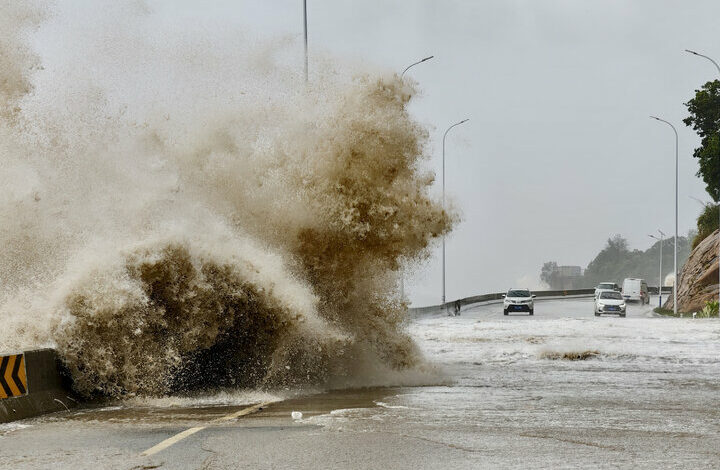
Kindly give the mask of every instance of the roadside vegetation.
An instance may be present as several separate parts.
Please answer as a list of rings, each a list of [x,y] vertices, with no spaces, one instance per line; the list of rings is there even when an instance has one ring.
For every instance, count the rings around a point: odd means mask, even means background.
[[[591,288],[604,281],[615,282],[621,285],[624,278],[635,277],[646,279],[649,284],[656,285],[660,267],[660,241],[656,243],[646,250],[630,250],[626,239],[619,235],[615,235],[607,240],[606,245],[588,265],[582,276],[569,281],[572,286],[568,286],[568,280],[559,276],[556,262],[546,262],[541,269],[540,279],[553,289],[572,288]],[[674,236],[663,241],[663,260],[664,276],[672,272],[673,262]],[[678,237],[678,267],[682,266],[688,258],[690,251],[690,241],[696,235],[692,232],[686,237]]]
[[[700,242],[701,242],[716,230],[717,230],[719,221],[718,205],[714,204],[706,204],[704,210],[697,219],[697,227],[698,229],[697,234],[694,238],[692,244],[692,249],[696,248]]]
[[[719,305],[718,301],[708,301],[703,309],[698,312],[694,312],[695,316],[693,317],[693,312],[678,312],[677,316],[672,310],[665,309],[657,306],[653,311],[661,315],[673,317],[691,318],[717,318],[718,316]]]
[[[701,139],[701,146],[693,150],[693,155],[698,161],[699,169],[697,175],[702,178],[706,185],[706,191],[715,204],[707,204],[705,210],[698,218],[697,223],[698,231],[692,243],[693,249],[718,227],[718,202],[720,198],[720,80],[714,80],[703,85],[701,89],[695,91],[695,96],[686,103],[689,115],[683,122],[697,132]]]
[[[692,313],[682,312],[678,312],[677,316],[673,311],[672,309],[666,309],[661,307],[657,307],[653,309],[653,312],[664,316],[675,317],[683,317],[687,318],[692,316]]]

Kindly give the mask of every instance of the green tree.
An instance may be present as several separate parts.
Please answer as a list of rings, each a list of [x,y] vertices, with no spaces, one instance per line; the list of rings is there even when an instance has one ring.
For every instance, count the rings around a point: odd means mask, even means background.
[[[592,287],[603,281],[622,283],[623,279],[630,277],[637,277],[645,279],[652,285],[656,285],[658,281],[659,269],[660,242],[655,243],[645,251],[637,250],[629,250],[625,239],[618,234],[607,240],[607,245],[588,266],[584,274],[583,287]],[[664,240],[663,247],[663,278],[673,270],[674,244],[676,240],[672,237]],[[685,237],[678,237],[678,265],[680,269],[689,256],[690,248],[690,239]]]
[[[585,272],[585,283],[588,287],[604,281],[621,282],[625,275],[627,265],[631,264],[637,253],[628,250],[627,240],[618,234],[608,239],[605,247],[588,266]]]
[[[557,280],[557,271],[558,267],[557,263],[553,261],[548,262],[544,263],[541,269],[540,279],[545,283],[552,289],[556,288]]]
[[[574,288],[588,288],[595,287],[598,283],[606,281],[621,284],[625,278],[632,277],[642,278],[648,281],[649,285],[655,286],[658,282],[660,263],[660,241],[656,242],[645,251],[628,249],[627,240],[620,235],[615,235],[608,239],[605,246],[589,264],[582,277],[572,284]],[[558,267],[556,262],[549,261],[542,265],[540,279],[554,289],[561,289],[562,283],[558,275]],[[674,237],[664,239],[662,250],[662,264],[663,270],[662,279],[673,272],[674,262]],[[687,237],[678,237],[678,267],[680,270],[688,258],[691,250],[691,242],[696,236],[696,232],[690,231]],[[713,214],[717,218],[717,211]]]
[[[713,200],[717,202],[720,200],[720,79],[706,83],[700,90],[696,90],[695,97],[686,103],[690,116],[683,120],[686,125],[692,127],[701,138],[701,146],[695,149],[693,155],[698,159],[699,165],[697,176],[701,177],[706,185],[706,190]]]
[[[702,213],[698,216],[697,223],[697,233],[693,240],[692,246],[693,250],[697,245],[718,228],[719,217],[718,210],[718,205],[707,204]]]

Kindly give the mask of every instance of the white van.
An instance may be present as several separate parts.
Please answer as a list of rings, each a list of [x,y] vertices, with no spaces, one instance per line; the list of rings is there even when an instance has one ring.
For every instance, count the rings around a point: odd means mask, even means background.
[[[649,303],[649,296],[647,284],[644,279],[632,278],[626,278],[623,283],[622,294],[623,298],[627,301],[638,301],[642,304]]]

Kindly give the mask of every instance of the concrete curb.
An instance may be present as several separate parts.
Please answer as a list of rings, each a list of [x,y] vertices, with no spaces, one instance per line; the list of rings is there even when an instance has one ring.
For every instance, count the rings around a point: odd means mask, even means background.
[[[24,351],[25,359],[25,366],[27,378],[27,394],[22,396],[0,399],[0,423],[4,423],[58,411],[62,411],[77,406],[77,402],[70,390],[70,381],[63,372],[63,367],[55,350],[50,349]]]

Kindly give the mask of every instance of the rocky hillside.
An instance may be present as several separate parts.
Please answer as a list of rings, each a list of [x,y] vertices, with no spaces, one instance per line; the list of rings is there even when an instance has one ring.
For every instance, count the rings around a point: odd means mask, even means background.
[[[680,282],[678,292],[679,303],[678,310],[682,312],[692,312],[701,310],[708,300],[717,300],[718,296],[718,229],[701,242],[691,253],[680,273]],[[663,306],[667,309],[673,309],[674,300],[671,296]]]

